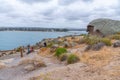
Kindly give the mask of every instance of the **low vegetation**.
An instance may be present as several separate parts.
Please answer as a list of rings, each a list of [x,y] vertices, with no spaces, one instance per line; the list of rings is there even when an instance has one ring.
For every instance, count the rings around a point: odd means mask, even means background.
[[[50,42],[47,46],[48,48],[52,47],[54,43],[52,42]]]
[[[82,40],[81,38],[81,43],[85,43],[89,45],[93,45],[98,43],[101,42],[105,43],[107,46],[111,46],[111,40],[108,38],[104,38],[96,36],[89,35],[85,35],[83,38]]]
[[[89,45],[93,45],[99,42],[100,42],[100,37],[87,35],[83,37],[81,41],[81,43],[85,43]]]
[[[80,60],[78,56],[74,54],[70,54],[67,59],[67,63],[70,64],[72,64],[78,62]]]
[[[45,61],[44,63],[41,59],[40,59],[36,57],[37,58],[24,58],[20,61],[18,65],[21,65],[28,66],[24,68],[27,70],[31,69],[31,66],[28,65],[32,65],[32,68],[36,69],[42,67],[46,67]]]
[[[110,39],[108,38],[101,38],[100,41],[101,42],[105,43],[107,46],[111,46],[112,44]]]
[[[56,51],[55,56],[60,57],[61,55],[66,53],[67,51],[67,49],[65,48],[57,48]]]
[[[16,50],[16,52],[20,52],[20,48],[19,46]]]
[[[111,39],[120,40],[120,34],[115,34],[108,37]]]

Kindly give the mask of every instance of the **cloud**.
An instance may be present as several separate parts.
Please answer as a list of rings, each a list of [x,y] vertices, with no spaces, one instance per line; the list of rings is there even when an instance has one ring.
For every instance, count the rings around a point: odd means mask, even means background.
[[[58,0],[58,3],[61,5],[68,5],[73,3],[79,0]]]
[[[74,27],[79,28],[83,27],[85,28],[90,21],[97,18],[105,18],[116,19],[120,20],[120,8],[119,10],[120,1],[118,0],[103,0],[105,1],[99,0],[0,0],[0,26],[32,26],[49,27]]]
[[[43,2],[47,2],[51,0],[20,0],[27,3],[34,3]]]

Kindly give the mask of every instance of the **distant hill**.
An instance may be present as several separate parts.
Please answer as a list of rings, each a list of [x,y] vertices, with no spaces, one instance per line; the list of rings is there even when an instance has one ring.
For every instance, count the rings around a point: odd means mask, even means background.
[[[33,27],[0,27],[0,31],[42,31],[55,32],[60,32],[73,31],[85,31],[87,29],[74,29],[60,28],[47,28]]]

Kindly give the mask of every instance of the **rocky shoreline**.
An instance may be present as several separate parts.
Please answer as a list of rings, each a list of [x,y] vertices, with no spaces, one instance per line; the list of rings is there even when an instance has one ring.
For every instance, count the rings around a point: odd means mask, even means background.
[[[34,49],[34,51],[27,55],[26,53],[27,51],[25,47],[25,52],[23,53],[24,57],[21,58],[20,56],[20,52],[19,51],[17,52],[9,53],[12,51],[6,51],[7,55],[1,56],[0,59],[0,80],[89,80],[87,79],[92,80],[118,80],[120,79],[119,74],[120,76],[120,69],[119,65],[120,61],[120,48],[120,41],[117,35],[117,39],[115,34],[107,37],[99,37],[85,34],[83,35],[67,36],[55,38],[45,39],[33,45]],[[9,75],[5,77],[3,75]],[[44,44],[45,42],[46,44],[46,45]],[[13,75],[16,74],[16,76]]]
[[[51,48],[56,47],[56,48],[60,46],[59,45],[58,43],[62,43],[61,42],[60,38],[64,38],[63,39],[64,42],[65,40],[66,37],[72,37],[73,38],[81,35],[68,35],[68,36],[60,37],[56,38],[52,38],[44,39],[39,42],[38,42],[35,44],[30,46],[34,47],[34,49],[38,49],[46,46],[44,46],[44,42],[45,43],[48,45],[46,47],[53,47]],[[16,48],[12,50],[1,50],[0,53],[0,57],[7,55],[9,55],[19,52],[17,51],[19,47]],[[61,45],[64,47],[65,45],[70,47],[70,45],[73,46],[77,43],[75,43],[71,44],[73,43],[69,44],[68,42],[65,42]],[[23,49],[26,50],[27,50],[27,46],[24,47],[23,45]],[[51,44],[54,43],[54,45]],[[20,47],[21,47],[21,46],[20,45]]]

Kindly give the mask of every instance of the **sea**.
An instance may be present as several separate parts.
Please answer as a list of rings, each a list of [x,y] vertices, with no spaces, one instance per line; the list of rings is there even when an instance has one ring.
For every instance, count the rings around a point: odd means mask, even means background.
[[[76,31],[62,32],[38,32],[30,31],[32,32],[27,31],[29,32],[25,31],[26,32],[22,31],[1,31],[0,34],[0,49],[1,51],[6,50],[10,50],[16,48],[20,46],[27,46],[28,44],[33,45],[37,43],[38,42],[39,42],[44,39],[50,38],[54,38],[70,35],[78,35],[87,33],[84,31]]]

